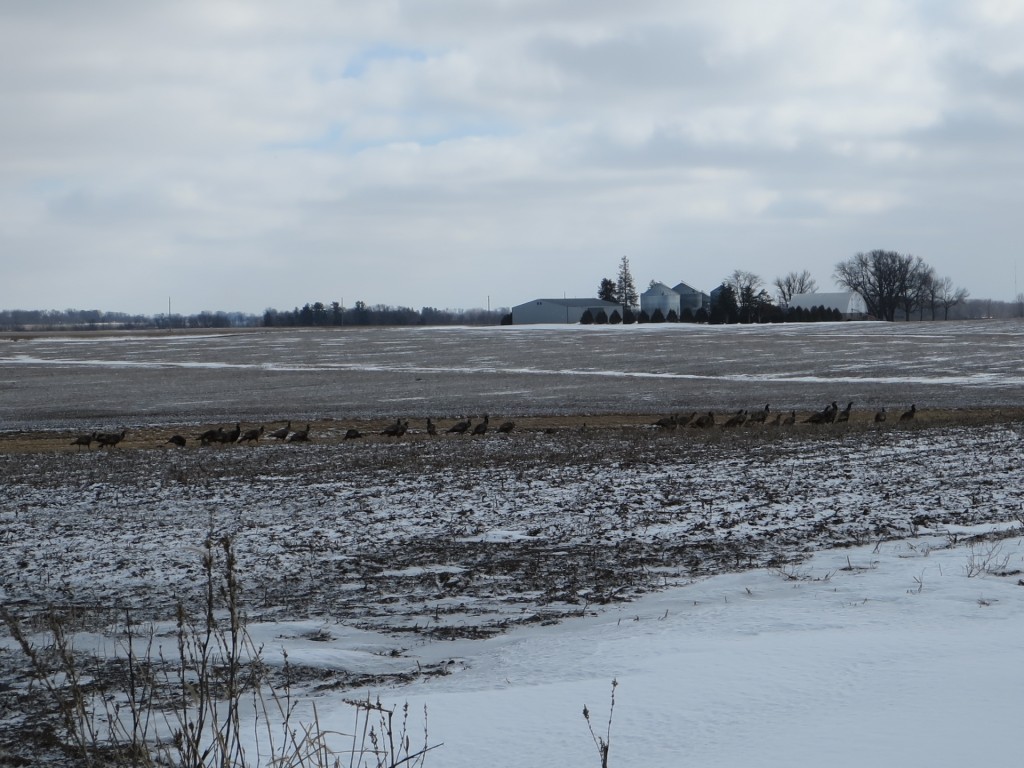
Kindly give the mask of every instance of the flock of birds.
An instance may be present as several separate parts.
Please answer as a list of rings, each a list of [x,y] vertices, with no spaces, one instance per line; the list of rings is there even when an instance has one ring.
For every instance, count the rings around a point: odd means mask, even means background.
[[[302,429],[293,429],[289,420],[286,425],[267,432],[264,426],[243,430],[240,421],[231,429],[219,427],[202,432],[194,438],[200,445],[256,443],[265,437],[287,443],[309,442],[310,438],[310,423]],[[776,413],[773,420],[770,404],[766,404],[763,409],[751,413],[744,409],[737,411],[720,424],[722,428],[734,428],[746,425],[789,426],[798,423],[796,410],[791,410],[788,414]],[[707,429],[719,426],[714,411],[701,414],[694,412],[687,416],[676,414],[659,419],[652,425],[662,429],[692,428]],[[849,422],[854,403],[850,402],[841,410],[834,401],[821,410],[814,412],[799,422],[809,424],[825,424]],[[76,437],[69,445],[90,450],[94,442],[99,449],[116,447],[125,437],[126,429],[119,432],[93,432]],[[458,421],[445,430],[444,434],[483,436],[490,430],[490,417],[486,414],[474,424],[473,417]],[[398,418],[379,433],[382,437],[399,439],[409,431],[409,419]],[[188,438],[176,433],[164,443],[182,448],[188,444]],[[344,435],[343,440],[359,439],[371,435],[350,427]],[[505,421],[494,429],[497,433],[508,434],[515,429],[514,421]],[[439,435],[438,426],[428,417],[424,428],[427,435],[435,436]],[[915,404],[898,416],[900,422],[912,420],[917,412]],[[883,406],[874,416],[874,423],[884,423],[888,418],[886,410]]]
[[[744,409],[739,410],[721,423],[722,428],[734,428],[749,424],[758,424],[772,426],[791,426],[798,422],[796,410],[791,410],[788,414],[776,413],[774,419],[770,421],[771,411],[770,404],[766,404],[763,409],[751,413]],[[684,427],[707,429],[717,425],[714,412],[700,414],[694,412],[687,416],[676,414],[654,421],[654,426],[664,429],[674,429]],[[832,403],[802,419],[800,423],[819,424],[844,423],[849,422],[854,403],[850,401],[842,410],[834,400]],[[899,421],[908,421],[913,419],[917,413],[916,405],[912,404],[909,409],[900,414]],[[874,414],[874,423],[887,422],[888,416],[884,406]]]

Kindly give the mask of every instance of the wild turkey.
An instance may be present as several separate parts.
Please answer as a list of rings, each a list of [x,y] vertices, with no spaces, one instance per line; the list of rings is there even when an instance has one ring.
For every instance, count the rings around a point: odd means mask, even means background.
[[[463,434],[472,427],[472,420],[471,418],[458,422],[445,431],[446,433]]]
[[[126,430],[123,430],[119,433],[97,433],[96,440],[99,448],[109,447],[113,447],[120,443],[124,438],[126,434]]]
[[[679,420],[678,415],[671,415],[673,416],[664,417],[659,419],[653,423],[653,426],[663,429],[674,429],[678,426]]]
[[[723,428],[728,428],[742,426],[745,422],[747,417],[745,410],[742,409],[738,411],[723,424]]]
[[[308,422],[304,430],[299,430],[289,433],[287,437],[285,438],[286,442],[305,442],[309,440],[309,434],[310,426]]]
[[[245,431],[237,438],[237,443],[250,442],[258,442],[264,432],[264,428],[262,425],[257,429],[253,428]]]
[[[171,437],[167,440],[165,444],[169,444],[173,445],[177,447],[184,447],[186,444],[186,438],[180,435],[176,434]]]
[[[395,437],[398,438],[406,433],[408,422],[397,419],[395,423],[385,428],[381,434],[385,436]]]
[[[363,437],[362,433],[357,429],[353,428],[349,428],[346,432],[343,439],[347,440],[354,439],[359,439]]]
[[[835,422],[838,423],[844,423],[848,422],[850,417],[853,405],[851,400],[846,407],[840,412],[836,415]]]
[[[783,417],[781,412],[777,413],[775,419],[767,425],[770,426],[777,427],[782,425],[782,421]]]
[[[690,424],[697,416],[697,412],[692,412],[690,415],[679,418],[678,423],[678,427],[684,427]]]
[[[282,440],[286,440],[291,431],[291,421],[289,420],[285,426],[270,432],[267,436],[271,438]]]
[[[512,432],[515,427],[515,423],[512,421],[505,421],[498,427],[497,432],[504,434],[508,434]]]
[[[236,422],[235,428],[231,430],[223,432],[220,437],[220,443],[235,443],[240,437],[242,432],[241,427],[239,422]]]
[[[916,405],[912,404],[909,410],[906,411],[901,414],[899,420],[902,421],[908,421],[914,419],[916,412]]]
[[[838,404],[834,401],[821,411],[814,413],[804,421],[804,423],[819,424],[828,423],[832,423],[835,419],[838,408]]]
[[[428,416],[426,424],[426,431],[428,435],[433,436],[437,436],[437,430],[436,426]]]
[[[881,423],[887,421],[887,414],[884,405],[881,409],[875,413],[874,419],[875,423]]]
[[[699,428],[703,429],[713,427],[715,424],[714,412],[709,412],[700,416],[693,420],[689,425],[693,428]]]
[[[791,413],[783,419],[782,424],[784,426],[791,426],[795,424],[797,419],[795,409]]]
[[[78,447],[79,452],[83,445],[89,450],[91,450],[91,445],[97,438],[97,432],[93,432],[86,435],[81,435],[71,442],[70,445]]]
[[[479,423],[473,427],[472,434],[475,435],[484,435],[488,428],[489,420],[489,416],[485,414],[482,422]]]
[[[762,410],[750,415],[749,420],[751,423],[764,424],[767,420],[770,413],[770,407],[767,403],[763,410]]]
[[[199,436],[200,443],[203,445],[207,445],[212,442],[223,442],[224,435],[226,434],[222,427],[217,427],[219,428],[207,430]]]

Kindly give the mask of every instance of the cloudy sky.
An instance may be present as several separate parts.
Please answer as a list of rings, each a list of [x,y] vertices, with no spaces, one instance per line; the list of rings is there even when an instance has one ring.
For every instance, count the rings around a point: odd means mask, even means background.
[[[881,248],[919,255],[975,297],[1010,300],[1024,285],[1024,6],[1021,0],[830,1],[682,0],[375,0],[371,2],[140,2],[10,0],[0,5],[0,255],[0,308],[94,308],[150,314],[172,311],[289,309],[312,301],[460,308],[509,306],[540,296],[591,296],[626,254],[641,290],[652,279],[710,289],[736,268],[758,273],[767,283],[789,271],[809,269],[822,291],[833,289],[833,266],[860,251]]]

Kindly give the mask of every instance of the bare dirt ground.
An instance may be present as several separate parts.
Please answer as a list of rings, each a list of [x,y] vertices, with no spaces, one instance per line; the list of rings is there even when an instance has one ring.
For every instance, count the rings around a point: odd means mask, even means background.
[[[1024,410],[1016,325],[976,338],[960,327],[935,347],[985,348],[957,369],[923,354],[902,365],[899,358],[924,343],[919,328],[912,347],[886,326],[860,381],[848,367],[866,334],[839,326],[783,336],[709,337],[643,336],[635,354],[602,337],[554,334],[499,366],[492,357],[495,344],[517,349],[535,337],[466,331],[419,340],[408,334],[355,336],[244,335],[164,342],[116,339],[12,342],[0,352],[0,478],[0,595],[5,606],[33,627],[54,607],[79,629],[114,635],[126,610],[140,621],[171,622],[177,605],[202,599],[201,545],[211,537],[229,536],[236,548],[247,617],[254,622],[321,621],[328,636],[342,626],[373,634],[390,663],[384,674],[335,665],[295,671],[313,690],[360,686],[372,675],[401,679],[444,671],[421,664],[415,650],[430,642],[491,636],[519,623],[564,621],[598,606],[718,572],[764,565],[786,569],[816,549],[915,536],[917,532],[1019,520],[1024,508]],[[24,736],[30,702],[23,660],[9,642],[0,646],[0,722],[11,726],[0,746],[11,750]],[[199,434],[238,423],[244,428],[309,427],[309,441],[200,445]],[[767,400],[774,412],[798,411],[795,426],[720,426],[735,409],[761,410]],[[786,349],[816,350],[827,336],[830,352],[815,371],[783,376],[776,361]],[[652,425],[661,416],[715,410],[717,427],[665,429]],[[856,401],[848,424],[802,423],[832,399]],[[112,449],[71,445],[82,433],[124,430],[126,436]],[[457,418],[491,416],[486,435],[446,434]],[[699,376],[677,351],[682,341],[705,350]],[[590,358],[575,347],[600,345],[601,365],[580,374]],[[397,419],[409,419],[409,430],[398,439],[380,434]],[[919,410],[909,422],[897,418],[913,401]],[[435,419],[440,435],[425,434],[426,417]],[[509,435],[495,430],[506,419],[516,423]],[[166,443],[175,434],[186,437],[183,449]],[[873,414],[884,405],[889,419],[876,424]]]

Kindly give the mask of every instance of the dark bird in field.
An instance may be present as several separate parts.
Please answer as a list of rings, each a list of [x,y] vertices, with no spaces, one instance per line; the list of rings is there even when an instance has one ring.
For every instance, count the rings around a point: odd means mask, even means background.
[[[235,429],[224,431],[220,438],[220,442],[225,443],[234,443],[238,440],[242,433],[240,422],[236,422]]]
[[[692,412],[690,415],[679,418],[678,425],[680,427],[684,427],[690,424],[697,416],[697,412]]]
[[[79,436],[69,444],[73,446],[78,446],[79,452],[83,445],[89,450],[91,450],[91,445],[97,438],[97,432],[93,432],[89,434]]]
[[[458,422],[445,431],[446,433],[463,434],[472,427],[472,420],[471,418]]]
[[[285,440],[291,432],[291,421],[288,421],[286,426],[279,428],[268,433],[268,437],[281,440]]]
[[[262,425],[257,429],[253,428],[245,431],[237,438],[237,442],[241,443],[244,442],[258,442],[264,432],[264,428]]]
[[[354,439],[358,439],[363,437],[359,430],[354,428],[349,428],[346,432],[343,439],[347,440]]]
[[[834,400],[830,405],[825,407],[822,411],[816,412],[803,421],[806,423],[817,424],[832,423],[835,419],[838,410],[838,405]]]
[[[388,426],[380,433],[384,436],[395,437],[400,437],[406,432],[406,422],[403,422],[399,417],[395,423]]]
[[[184,447],[186,444],[186,438],[180,435],[175,434],[166,441],[166,444],[170,444],[179,447]]]
[[[796,413],[794,409],[790,414],[783,419],[782,424],[784,426],[790,426],[796,424]]]
[[[433,436],[437,436],[437,430],[436,426],[428,416],[426,424],[426,431],[428,435]]]
[[[746,410],[742,409],[738,411],[723,424],[723,428],[739,427],[745,423],[747,419]]]
[[[881,423],[887,421],[887,415],[884,405],[881,409],[875,413],[874,419],[875,423]]]
[[[653,425],[659,428],[666,429],[674,429],[678,426],[679,420],[678,414],[658,419]]]
[[[305,442],[309,440],[309,435],[310,425],[308,423],[304,430],[299,430],[289,433],[287,437],[285,438],[286,442]]]
[[[497,431],[500,433],[505,434],[511,433],[515,427],[515,423],[512,421],[505,421],[499,426]]]
[[[783,417],[781,412],[777,413],[775,419],[769,423],[769,426],[781,426]]]
[[[841,411],[837,414],[835,419],[836,423],[845,423],[849,421],[849,420],[853,405],[851,400],[846,407]]]
[[[690,426],[693,428],[709,428],[715,426],[715,419],[713,411],[706,414],[704,414],[691,421]]]
[[[489,416],[485,414],[482,422],[479,423],[473,427],[472,434],[475,435],[484,435],[488,429],[489,421]]]
[[[767,403],[763,410],[755,412],[756,413],[750,415],[749,419],[750,423],[765,424],[770,414],[770,405]]]
[[[217,427],[219,428],[207,430],[200,435],[199,436],[200,443],[203,445],[207,445],[212,442],[223,442],[224,435],[226,434],[222,427]]]
[[[909,410],[906,411],[901,414],[899,420],[902,421],[908,421],[914,419],[916,412],[916,405],[912,404]]]
[[[107,447],[113,447],[120,443],[124,438],[126,434],[126,430],[123,430],[119,433],[97,433],[96,440],[98,447],[102,448]]]

